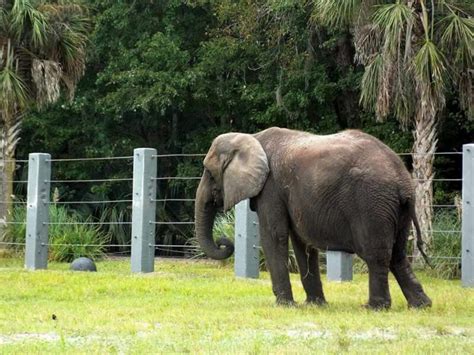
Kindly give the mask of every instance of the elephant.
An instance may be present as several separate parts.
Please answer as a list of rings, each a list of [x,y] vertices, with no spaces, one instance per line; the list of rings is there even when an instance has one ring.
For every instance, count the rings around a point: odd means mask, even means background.
[[[227,211],[243,199],[250,199],[250,208],[258,214],[261,244],[277,304],[294,304],[288,269],[289,241],[291,240],[306,295],[306,302],[312,304],[326,304],[319,271],[318,250],[344,251],[357,254],[368,266],[369,300],[364,306],[371,309],[385,309],[391,306],[388,278],[389,270],[393,273],[410,307],[421,308],[431,306],[432,302],[417,279],[407,258],[406,249],[412,220],[417,232],[417,246],[422,250],[422,239],[415,211],[415,195],[411,177],[403,162],[391,149],[375,137],[358,130],[346,130],[332,135],[317,135],[301,131],[272,127],[254,134],[238,133],[226,133],[216,137],[203,161],[204,171],[196,192],[195,211],[195,232],[202,250],[212,259],[224,259],[233,254],[233,243],[227,238],[213,239],[212,232],[215,215],[222,210]]]

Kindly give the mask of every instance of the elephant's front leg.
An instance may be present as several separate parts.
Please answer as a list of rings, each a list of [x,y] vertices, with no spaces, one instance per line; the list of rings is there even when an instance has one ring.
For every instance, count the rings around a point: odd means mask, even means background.
[[[277,304],[290,305],[294,304],[293,296],[289,277],[288,260],[288,246],[289,232],[286,218],[274,218],[275,214],[269,218],[265,213],[263,217],[259,212],[260,235],[261,243],[265,257],[267,267],[270,273],[273,292],[276,297]]]
[[[294,232],[290,233],[294,252],[298,265],[303,286],[307,296],[306,302],[312,304],[326,304],[321,281],[320,276],[318,254],[318,250],[313,248],[308,247],[298,238]]]

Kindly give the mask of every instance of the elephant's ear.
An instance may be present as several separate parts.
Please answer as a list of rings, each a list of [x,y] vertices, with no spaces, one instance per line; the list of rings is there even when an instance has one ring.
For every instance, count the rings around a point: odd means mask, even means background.
[[[222,179],[224,206],[225,212],[242,200],[253,197],[259,194],[265,183],[269,172],[269,168],[267,156],[258,140],[249,134],[235,133],[230,133],[221,135],[215,139],[209,152],[204,162],[205,165],[217,179]],[[213,174],[213,170],[218,170],[214,173]]]

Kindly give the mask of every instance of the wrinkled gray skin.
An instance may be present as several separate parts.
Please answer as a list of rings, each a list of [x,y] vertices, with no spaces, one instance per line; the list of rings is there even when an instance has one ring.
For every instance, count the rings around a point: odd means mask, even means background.
[[[287,264],[289,239],[291,238],[308,303],[325,304],[318,263],[318,250],[339,250],[357,254],[367,263],[369,272],[369,298],[367,306],[375,309],[388,308],[391,304],[388,282],[388,270],[393,273],[411,307],[431,306],[431,301],[414,275],[406,256],[406,244],[412,220],[416,220],[414,208],[414,195],[411,178],[403,163],[393,151],[377,139],[360,131],[350,130],[328,136],[318,136],[303,132],[277,128],[270,128],[255,134],[230,133],[217,136],[204,160],[205,169],[197,191],[195,213],[196,233],[202,248],[209,257],[222,260],[233,253],[233,243],[223,237],[215,243],[212,237],[213,223],[217,210],[227,210],[243,199],[251,198],[251,207],[258,213],[261,242],[277,303],[290,304],[294,303]]]

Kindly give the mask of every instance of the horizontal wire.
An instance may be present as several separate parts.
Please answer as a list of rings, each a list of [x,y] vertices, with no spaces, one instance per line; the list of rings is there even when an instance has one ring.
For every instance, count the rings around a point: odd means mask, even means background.
[[[49,202],[50,205],[59,204],[97,204],[116,203],[130,203],[134,201],[132,200],[105,200],[101,201],[100,200],[96,201],[65,201]]]
[[[82,201],[63,201],[49,202],[48,204],[52,205],[57,204],[89,204],[112,203],[132,203],[133,200],[124,199],[122,200],[102,200],[104,201],[99,200],[87,201],[88,200]],[[192,198],[172,198],[168,199],[150,199],[151,202],[194,202],[197,200]],[[453,205],[429,205],[430,207],[437,208],[457,208],[463,206]],[[0,204],[8,204],[8,203],[20,205],[25,205],[28,203],[25,201],[13,201],[9,202],[5,201],[0,201]],[[427,206],[422,206],[425,207]]]
[[[189,252],[190,251],[174,250],[173,250],[165,248],[155,247],[155,250],[159,250],[160,251],[176,253],[183,254],[188,254]],[[194,249],[190,249],[191,252]]]
[[[445,179],[441,178],[437,179],[422,179],[414,178],[411,180],[418,181],[463,181],[463,179],[462,178],[454,179]]]
[[[133,159],[133,156],[117,156],[113,157],[102,157],[80,158],[48,159],[47,161],[53,162],[88,161],[118,160]],[[178,153],[174,154],[163,154],[151,155],[156,158],[177,157],[203,157],[207,155],[204,153]],[[423,153],[419,153],[401,152],[403,153],[396,153],[401,156],[424,155],[462,155],[464,152],[441,152]],[[24,163],[28,163],[29,160],[25,159],[11,160],[6,160],[0,159],[0,160],[7,163],[12,162]]]
[[[26,180],[3,180],[3,182],[8,183],[28,183],[28,181]]]
[[[462,231],[460,230],[419,230],[422,232],[440,233],[462,233]],[[411,232],[413,233],[416,231],[412,230]]]
[[[200,177],[158,177],[154,178],[150,178],[153,180],[199,180],[202,178]]]
[[[174,202],[192,202],[196,201],[196,199],[178,198],[174,199],[151,199],[152,202],[169,202],[167,201]]]
[[[26,245],[26,243],[16,242],[6,242],[0,241],[0,245]]]
[[[41,243],[41,245],[46,246],[73,246],[92,247],[131,247],[131,245],[129,244],[90,244],[70,243]]]
[[[43,225],[131,225],[133,222],[43,222]],[[187,222],[179,221],[164,222],[156,221],[151,221],[148,223],[159,225],[193,225],[196,223],[192,221],[185,221]],[[421,232],[442,233],[462,233],[462,230],[420,230]],[[5,222],[0,222],[0,224],[24,224],[27,222],[15,222],[3,221]],[[235,223],[224,223],[227,225],[232,225]],[[413,233],[416,231],[412,230],[410,231]]]
[[[125,181],[133,181],[133,178],[113,178],[109,179],[81,179],[61,180],[47,180],[44,182],[57,183],[77,183],[102,182],[106,182]]]
[[[118,156],[116,157],[105,157],[79,158],[75,158],[55,159],[48,159],[45,161],[52,162],[64,162],[85,161],[94,161],[115,160],[126,160],[133,159],[133,156]]]
[[[172,222],[162,222],[150,221],[151,224],[162,225],[193,225],[196,223],[191,221],[187,222],[176,221]]]
[[[88,247],[126,247],[130,248],[133,246],[129,244],[91,244],[69,243],[41,243],[41,245],[46,246],[65,246]],[[171,249],[188,249],[196,251],[202,249],[198,246],[186,245],[179,245],[157,244],[150,244],[149,247],[154,247],[159,250],[173,252],[178,252],[185,253],[187,252]],[[429,259],[454,260],[460,260],[463,258],[460,256],[429,256]],[[23,242],[8,242],[0,241],[0,245],[17,245],[24,246],[27,244]],[[253,248],[262,249],[262,247],[258,245],[253,245]],[[322,255],[326,253],[322,252],[319,254]],[[124,251],[120,253],[129,253]],[[117,252],[112,253],[116,254]]]
[[[130,225],[133,223],[131,222],[43,222],[43,225]]]
[[[397,155],[404,156],[420,155],[424,156],[431,155],[461,155],[464,153],[462,152],[434,152],[430,153],[397,153]]]
[[[200,249],[200,247],[199,246],[185,245],[178,245],[160,244],[150,244],[150,246],[159,247],[163,247],[180,248],[191,248]]]
[[[166,154],[152,155],[152,157],[158,158],[175,157],[203,157],[207,155],[205,154],[189,154],[184,153],[180,154]]]
[[[18,159],[13,160],[9,159],[5,160],[4,159],[0,159],[0,162],[9,163],[15,162],[18,163],[28,163],[28,160],[26,159],[20,159],[16,160]]]
[[[153,224],[162,225],[192,225],[196,223],[193,221],[187,221],[183,222],[179,221],[150,221],[149,223]],[[221,225],[234,225],[234,223],[232,222],[228,222],[224,223],[221,223]],[[256,224],[258,224],[257,222]]]

